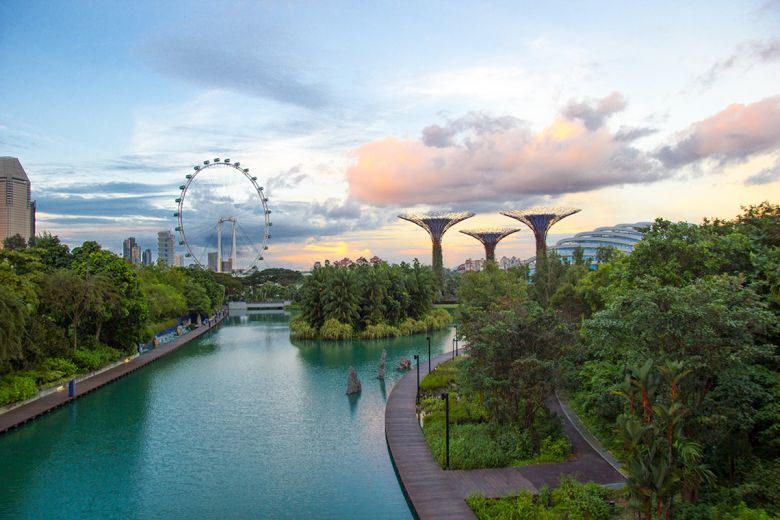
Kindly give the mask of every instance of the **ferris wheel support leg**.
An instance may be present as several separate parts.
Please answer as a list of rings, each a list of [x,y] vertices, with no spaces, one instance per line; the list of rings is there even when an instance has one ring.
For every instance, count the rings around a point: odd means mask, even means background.
[[[222,226],[223,224],[222,219],[219,219],[217,223],[217,261],[216,272],[222,272],[222,236],[221,238],[222,230]]]

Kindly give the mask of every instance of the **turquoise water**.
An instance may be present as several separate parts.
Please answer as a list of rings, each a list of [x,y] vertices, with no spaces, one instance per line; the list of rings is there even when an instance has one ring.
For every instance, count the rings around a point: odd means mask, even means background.
[[[230,318],[220,328],[139,371],[0,438],[0,518],[61,518],[65,519],[114,518],[385,518],[399,519],[412,517],[392,468],[384,438],[384,405],[388,393],[401,374],[391,368],[403,355],[410,359],[417,352],[425,363],[428,348],[424,336],[372,342],[330,343],[290,342],[286,318],[278,316],[256,315]],[[344,395],[349,365],[355,367],[364,387],[357,399]],[[452,340],[450,331],[432,334],[433,355],[443,352]],[[388,351],[386,384],[375,379],[382,348]]]

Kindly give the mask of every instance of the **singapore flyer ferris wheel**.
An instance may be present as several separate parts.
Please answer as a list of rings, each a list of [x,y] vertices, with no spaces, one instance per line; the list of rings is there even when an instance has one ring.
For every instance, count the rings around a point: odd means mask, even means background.
[[[177,231],[179,235],[179,245],[184,247],[187,263],[217,272],[227,272],[235,274],[247,274],[256,268],[268,248],[271,224],[267,198],[256,177],[251,175],[248,168],[242,167],[240,163],[225,159],[215,158],[193,168],[193,172],[186,175],[185,183],[178,187],[181,192],[176,201]]]

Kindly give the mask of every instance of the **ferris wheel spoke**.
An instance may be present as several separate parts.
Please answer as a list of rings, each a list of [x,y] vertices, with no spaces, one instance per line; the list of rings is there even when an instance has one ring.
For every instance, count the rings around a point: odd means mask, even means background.
[[[176,213],[180,240],[192,262],[204,268],[208,267],[208,254],[222,252],[222,260],[230,259],[231,270],[241,272],[248,271],[262,259],[270,237],[270,222],[266,196],[256,177],[250,175],[249,169],[228,159],[223,160],[217,159],[205,161],[186,176],[185,183],[180,186],[181,193],[177,199],[178,209]],[[254,229],[262,229],[262,233],[254,233]]]

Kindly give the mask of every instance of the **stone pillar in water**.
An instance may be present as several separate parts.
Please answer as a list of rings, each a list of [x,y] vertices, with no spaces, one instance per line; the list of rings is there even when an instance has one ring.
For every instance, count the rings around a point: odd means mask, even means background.
[[[384,351],[384,348],[381,354],[379,370],[378,372],[377,379],[384,380],[385,376],[385,366],[386,358],[387,354],[385,349]]]
[[[350,367],[347,381],[347,385],[346,394],[349,395],[360,393],[362,389],[361,387],[361,383],[353,367]]]

